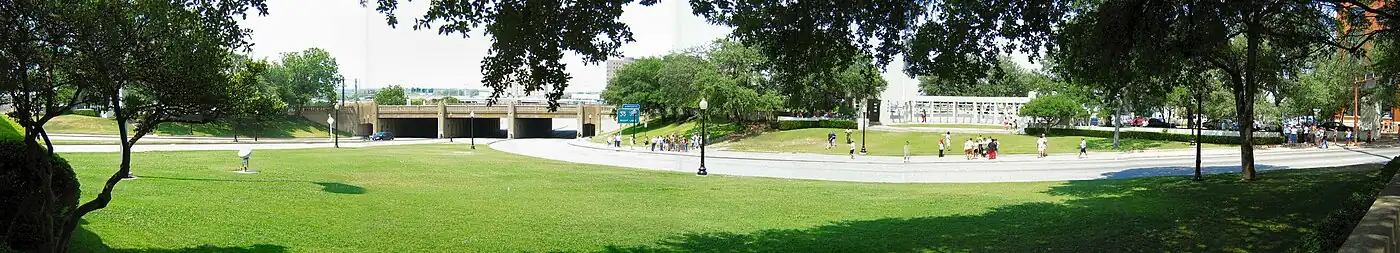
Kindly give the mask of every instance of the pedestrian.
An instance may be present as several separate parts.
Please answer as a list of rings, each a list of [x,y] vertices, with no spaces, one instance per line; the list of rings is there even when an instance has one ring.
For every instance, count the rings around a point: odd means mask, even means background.
[[[1322,149],[1326,149],[1331,147],[1328,147],[1328,143],[1326,137],[1326,130],[1321,128],[1319,128],[1317,132],[1318,137],[1319,141],[1318,148]]]
[[[944,136],[943,137],[945,142],[946,142],[951,145],[951,136],[950,132],[945,132]]]
[[[1082,158],[1087,157],[1087,142],[1086,138],[1082,137],[1081,136],[1081,141],[1079,147],[1079,158]]]
[[[1303,127],[1303,137],[1308,140],[1304,141],[1311,144],[1315,144],[1312,132],[1312,127]]]
[[[650,146],[649,151],[656,151],[656,147],[658,143],[657,137],[652,137],[650,140]]]
[[[1287,144],[1291,145],[1296,143],[1295,138],[1296,140],[1296,130],[1294,126],[1290,124],[1287,128]]]
[[[1048,154],[1046,150],[1048,145],[1048,141],[1043,133],[1040,138],[1037,141],[1038,146],[1039,158],[1043,158],[1048,156]]]
[[[1345,145],[1349,146],[1354,145],[1353,138],[1354,140],[1353,131],[1354,130],[1349,129],[1346,131],[1345,140]]]
[[[993,138],[994,139],[991,139],[988,146],[989,160],[995,160],[996,158],[997,152],[999,148],[999,143],[997,139]]]
[[[835,147],[835,141],[837,137],[836,133],[833,131],[829,131],[829,133],[827,136],[828,146],[825,148],[829,150]]]
[[[903,158],[905,163],[908,163],[910,160],[910,142],[906,140],[906,142],[904,146],[904,156]]]
[[[973,146],[974,148],[973,140],[974,139],[970,138],[964,143],[964,147],[965,157],[968,161],[973,159]]]
[[[941,139],[940,141],[939,139],[939,152],[938,157],[942,158],[944,155],[946,143],[946,141]]]
[[[849,146],[849,151],[848,153],[850,157],[850,159],[854,160],[854,154],[856,149],[856,145],[854,141],[847,141],[847,142]]]

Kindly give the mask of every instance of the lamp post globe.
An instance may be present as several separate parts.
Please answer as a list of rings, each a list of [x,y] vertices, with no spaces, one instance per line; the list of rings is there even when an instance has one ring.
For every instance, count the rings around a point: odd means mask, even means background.
[[[703,97],[699,103],[701,111],[701,134],[700,143],[701,155],[700,166],[698,170],[697,175],[704,176],[708,174],[707,170],[705,166],[705,148],[707,140],[706,122],[708,105],[707,101]]]

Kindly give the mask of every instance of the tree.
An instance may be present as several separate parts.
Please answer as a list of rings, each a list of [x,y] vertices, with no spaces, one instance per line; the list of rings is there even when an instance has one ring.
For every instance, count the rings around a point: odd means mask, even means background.
[[[1023,68],[1008,57],[1003,56],[998,58],[997,68],[989,69],[983,78],[979,78],[971,82],[964,82],[956,78],[940,78],[935,75],[919,76],[919,87],[921,93],[931,96],[965,96],[988,97],[1003,97],[1026,96],[1028,92],[1047,87],[1049,81],[1046,75],[1034,72]]]
[[[65,252],[80,218],[109,205],[115,185],[131,173],[131,147],[162,122],[210,123],[231,112],[248,97],[243,82],[231,80],[234,71],[229,60],[230,50],[247,46],[246,31],[238,27],[235,16],[241,17],[252,7],[265,14],[265,5],[259,0],[244,1],[175,1],[153,2],[104,1],[90,2],[18,1],[0,4],[0,53],[0,66],[0,89],[14,105],[16,119],[26,130],[25,142],[29,172],[38,178],[18,208],[32,212],[7,213],[7,222],[29,217],[39,220],[26,234],[36,239],[19,250],[43,252]],[[52,148],[43,151],[35,140],[45,138],[44,123],[81,102],[103,103],[115,112],[122,150],[120,167],[102,186],[94,199],[77,206],[77,196],[63,197],[77,189],[76,184],[63,185],[59,179],[72,176],[71,171],[51,166],[37,166],[52,161]],[[13,230],[7,230],[5,238],[11,238]],[[129,123],[135,123],[136,129],[130,132]]]
[[[1071,118],[1087,115],[1087,111],[1078,103],[1069,97],[1060,95],[1049,95],[1045,96],[1040,96],[1030,100],[1021,109],[1019,115],[1025,117],[1032,117],[1037,118],[1042,122],[1042,126],[1047,133],[1050,126]]]
[[[377,105],[405,105],[407,102],[407,97],[404,88],[398,85],[392,85],[379,90],[374,95],[374,100]]]
[[[256,142],[260,133],[264,132],[273,120],[284,118],[286,105],[278,96],[277,87],[271,86],[264,78],[269,64],[262,60],[252,60],[240,55],[235,55],[232,60],[235,71],[232,77],[238,88],[237,94],[243,95],[242,102],[235,105],[230,113],[225,117],[221,118],[220,123],[230,126],[236,143],[238,139],[238,133],[242,132],[253,137]]]
[[[284,103],[298,112],[316,100],[335,101],[337,97],[334,87],[343,83],[344,79],[338,72],[338,63],[328,52],[319,48],[310,48],[300,52],[293,52],[283,53],[281,62],[272,66],[267,73],[267,80],[278,88],[278,93]]]
[[[616,71],[614,77],[608,81],[607,85],[600,95],[607,102],[615,105],[626,104],[639,104],[647,114],[656,115],[662,115],[666,110],[661,101],[664,94],[659,93],[661,84],[659,77],[660,69],[666,64],[661,58],[651,57],[637,59],[623,66]]]
[[[690,0],[694,13],[714,23],[733,27],[736,40],[746,45],[757,46],[768,59],[777,62],[769,75],[787,82],[803,79],[810,73],[829,71],[872,59],[877,67],[884,67],[897,55],[904,54],[908,73],[916,75],[935,74],[939,77],[976,79],[995,64],[996,56],[1012,52],[1035,53],[1046,43],[1054,27],[1066,14],[1060,1],[944,1],[928,2],[901,0],[860,1],[840,4],[793,1],[783,2],[755,2],[731,0]],[[561,60],[566,51],[582,55],[585,63],[596,63],[619,55],[618,49],[622,43],[633,41],[631,31],[619,21],[624,6],[635,2],[630,0],[591,4],[538,1],[451,0],[432,2],[427,13],[414,20],[413,29],[436,29],[440,34],[465,36],[479,28],[494,39],[490,53],[483,62],[483,83],[494,90],[492,97],[497,97],[509,86],[519,85],[530,91],[550,89],[547,95],[553,106],[569,82]],[[376,0],[376,8],[391,26],[398,24],[396,0]],[[644,6],[655,4],[656,0],[636,1]]]
[[[444,103],[451,104],[455,104],[460,103],[460,100],[455,97],[449,96],[445,97],[444,97],[440,100]]]

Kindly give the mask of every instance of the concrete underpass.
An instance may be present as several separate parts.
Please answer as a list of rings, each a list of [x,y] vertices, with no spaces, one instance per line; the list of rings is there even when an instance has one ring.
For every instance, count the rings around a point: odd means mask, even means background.
[[[382,132],[390,132],[396,137],[432,138],[437,138],[437,119],[427,118],[384,118],[378,120],[381,125],[378,129]]]
[[[514,138],[554,138],[552,119],[546,118],[517,118],[514,123]]]
[[[491,138],[503,138],[507,137],[506,132],[501,128],[502,122],[500,118],[478,118],[474,120],[467,118],[451,118],[445,120],[444,137],[461,138],[474,137]]]
[[[578,131],[577,126],[565,123],[556,123],[555,119],[545,118],[518,118],[513,122],[509,123],[502,118],[478,118],[474,120],[467,118],[450,118],[441,123],[443,138],[464,138],[471,137],[475,132],[475,137],[488,138],[508,138],[507,128],[514,128],[514,138],[574,138]],[[380,126],[379,131],[391,132],[397,137],[428,138],[438,138],[439,119],[427,118],[383,118],[379,120]],[[556,130],[555,124],[562,126]],[[570,122],[575,121],[568,118]]]

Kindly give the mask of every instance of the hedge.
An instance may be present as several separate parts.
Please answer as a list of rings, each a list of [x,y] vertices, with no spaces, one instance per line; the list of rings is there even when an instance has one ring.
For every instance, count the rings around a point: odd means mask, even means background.
[[[1341,203],[1301,239],[1303,244],[1289,251],[1292,252],[1336,252],[1345,242],[1360,220],[1364,217],[1379,194],[1390,182],[1400,167],[1400,157],[1389,162],[1382,168],[1377,176],[1360,189],[1352,194],[1345,202]]]
[[[1119,138],[1126,139],[1140,139],[1169,141],[1190,142],[1194,136],[1186,134],[1165,133],[1157,132],[1120,131]],[[1113,131],[1077,129],[1073,129],[1051,128],[1046,135],[1073,136],[1082,136],[1106,138],[1113,138]],[[1204,135],[1200,137],[1202,143],[1223,144],[1240,144],[1240,138],[1236,136],[1220,136]],[[1254,145],[1270,145],[1283,143],[1283,137],[1262,137],[1256,136],[1254,139]],[[1039,135],[1044,132],[1044,128],[1026,128],[1025,130],[1028,135]]]
[[[78,110],[73,110],[72,113],[73,114],[92,117],[99,117],[99,115],[97,111],[90,109],[76,109]]]
[[[811,128],[827,128],[850,129],[858,129],[858,124],[852,120],[818,120],[814,121],[794,120],[783,120],[777,122],[777,129],[782,130],[789,130]]]
[[[79,195],[79,185],[73,170],[66,160],[58,156],[39,158],[40,166],[49,166],[53,173],[51,180],[51,189],[55,194],[50,196],[56,208],[52,213],[42,214],[35,213],[38,208],[22,204],[23,196],[35,196],[40,194],[36,186],[40,178],[34,173],[37,168],[29,163],[28,154],[22,141],[0,141],[0,168],[6,168],[0,171],[0,217],[8,217],[4,219],[0,219],[0,228],[12,229],[15,237],[3,238],[2,243],[11,250],[23,252],[36,252],[44,239],[40,232],[40,226],[45,218],[50,218],[54,228],[61,228],[66,220],[68,213],[76,209]],[[13,221],[7,218],[16,217]]]

